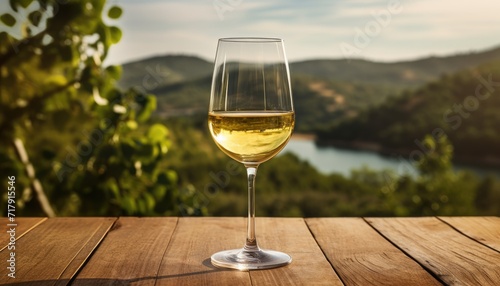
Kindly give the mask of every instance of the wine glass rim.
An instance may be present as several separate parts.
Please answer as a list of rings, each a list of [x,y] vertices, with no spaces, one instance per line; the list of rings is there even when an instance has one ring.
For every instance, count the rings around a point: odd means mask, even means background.
[[[224,42],[248,42],[259,43],[276,42],[280,42],[284,41],[280,38],[264,37],[227,37],[225,38],[220,38],[219,41]]]

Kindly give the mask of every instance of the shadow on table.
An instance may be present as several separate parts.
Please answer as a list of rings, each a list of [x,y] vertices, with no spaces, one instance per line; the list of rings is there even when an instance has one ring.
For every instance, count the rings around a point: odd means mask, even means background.
[[[206,270],[179,274],[166,275],[154,277],[154,276],[129,279],[117,279],[95,278],[88,278],[69,280],[71,279],[51,280],[41,280],[35,281],[15,282],[15,279],[7,285],[17,286],[21,286],[34,285],[38,286],[59,285],[130,285],[137,282],[143,282],[149,280],[162,280],[178,278],[212,273],[226,271],[232,271],[238,273],[245,273],[240,271],[235,270],[231,270],[214,267],[211,263],[210,258],[203,260],[202,265],[210,269]]]

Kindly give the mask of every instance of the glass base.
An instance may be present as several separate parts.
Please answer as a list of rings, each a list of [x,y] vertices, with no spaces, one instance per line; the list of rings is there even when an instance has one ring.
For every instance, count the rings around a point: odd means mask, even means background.
[[[214,266],[224,268],[230,268],[245,271],[261,269],[266,269],[279,267],[287,265],[291,263],[292,259],[289,255],[281,252],[270,250],[265,250],[249,251],[245,249],[235,249],[218,252],[211,256],[211,262]]]

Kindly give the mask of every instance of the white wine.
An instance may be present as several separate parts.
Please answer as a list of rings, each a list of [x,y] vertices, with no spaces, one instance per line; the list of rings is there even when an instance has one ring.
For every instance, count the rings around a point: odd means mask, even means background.
[[[260,112],[210,112],[208,120],[209,128],[213,138],[221,150],[234,159],[245,164],[259,164],[275,156],[287,143],[292,133],[294,126],[294,112],[276,112],[262,111]]]

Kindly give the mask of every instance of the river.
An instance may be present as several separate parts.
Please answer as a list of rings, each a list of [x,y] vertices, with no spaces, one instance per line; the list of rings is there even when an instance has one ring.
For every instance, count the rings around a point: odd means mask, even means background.
[[[393,158],[381,155],[375,152],[369,151],[343,149],[332,146],[325,147],[323,146],[317,146],[312,138],[304,137],[293,137],[281,153],[291,152],[302,159],[307,161],[321,172],[325,174],[335,173],[339,173],[345,176],[349,176],[352,170],[362,168],[365,166],[371,169],[376,170],[392,169],[399,174],[408,173],[417,174],[414,168],[407,159],[401,156]],[[500,168],[488,168],[464,165],[457,164],[453,166],[455,170],[469,170],[481,176],[492,173],[500,177]]]

